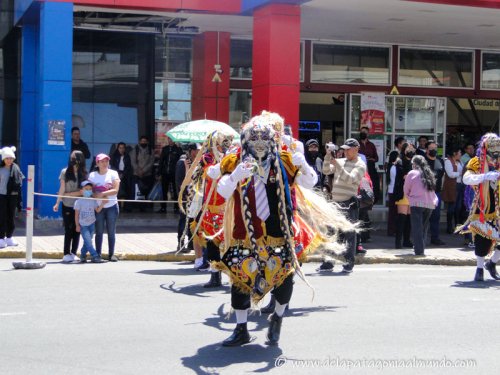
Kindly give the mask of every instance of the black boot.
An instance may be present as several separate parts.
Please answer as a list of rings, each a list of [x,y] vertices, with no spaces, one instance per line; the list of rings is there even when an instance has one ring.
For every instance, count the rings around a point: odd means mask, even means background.
[[[490,260],[488,260],[485,264],[485,268],[490,274],[492,278],[496,280],[500,280],[500,276],[497,272],[496,267],[496,263],[495,263]]]
[[[276,302],[274,294],[271,293],[271,297],[270,301],[267,306],[266,306],[260,309],[261,313],[268,314],[273,313],[275,309],[275,306]]]
[[[404,220],[406,215],[400,214],[397,215],[396,225],[395,244],[395,248],[397,249],[401,249],[402,247],[402,239],[404,227]]]
[[[208,283],[204,284],[203,287],[206,288],[215,288],[220,287],[222,286],[221,279],[221,273],[220,271],[218,272],[211,272],[211,277]]]
[[[267,344],[270,345],[277,345],[280,337],[280,334],[283,317],[280,317],[275,313],[271,316],[270,320],[270,324],[268,329],[267,338],[268,339]]]
[[[447,233],[449,234],[453,234],[454,232],[453,224],[453,220],[454,216],[453,213],[447,213]]]
[[[410,215],[403,215],[405,216],[404,220],[403,239],[403,247],[413,248],[413,244],[411,241],[411,220]]]
[[[247,343],[251,341],[251,338],[247,329],[247,323],[239,323],[241,324],[237,324],[235,329],[230,337],[223,341],[222,345],[228,347],[240,346]]]
[[[484,280],[484,269],[482,268],[477,268],[476,271],[475,275],[474,280],[475,281],[483,282]]]

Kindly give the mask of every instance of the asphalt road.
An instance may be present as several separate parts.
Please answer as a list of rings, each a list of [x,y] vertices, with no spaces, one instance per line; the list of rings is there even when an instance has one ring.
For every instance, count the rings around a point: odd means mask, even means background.
[[[208,278],[207,274],[193,272],[190,264],[147,262],[123,262],[102,264],[68,265],[52,262],[43,270],[12,270],[11,260],[0,259],[0,374],[197,374],[212,373],[233,374],[270,371],[277,374],[332,373],[355,374],[476,374],[499,372],[498,339],[500,300],[500,282],[489,280],[480,285],[471,281],[475,268],[408,265],[358,265],[351,276],[314,274],[314,264],[303,265],[315,290],[315,299],[311,302],[311,290],[297,278],[290,309],[283,322],[282,335],[279,348],[264,345],[267,326],[266,316],[251,316],[249,326],[256,340],[240,348],[224,348],[219,345],[234,329],[234,315],[229,321],[223,319],[229,311],[229,287],[208,291],[200,287]]]

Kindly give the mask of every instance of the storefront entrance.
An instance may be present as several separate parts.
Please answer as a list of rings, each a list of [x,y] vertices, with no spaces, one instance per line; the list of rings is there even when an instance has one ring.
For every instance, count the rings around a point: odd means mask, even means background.
[[[394,149],[394,142],[396,138],[402,136],[409,142],[416,144],[419,136],[424,135],[439,142],[439,155],[445,155],[446,136],[445,132],[446,112],[446,98],[432,97],[398,96],[387,96],[385,98],[385,111],[383,128],[379,134],[370,134],[369,139],[377,146],[378,158],[377,169],[379,173],[380,187],[382,194],[379,204],[385,205],[386,193],[388,184],[384,167],[389,152]],[[345,128],[345,137],[359,138],[359,133],[362,114],[361,109],[361,94],[351,94],[346,96],[347,100],[345,108],[346,112],[347,124]]]

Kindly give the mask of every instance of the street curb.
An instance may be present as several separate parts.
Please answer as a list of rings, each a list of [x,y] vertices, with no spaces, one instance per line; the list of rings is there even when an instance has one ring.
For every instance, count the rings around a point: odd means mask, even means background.
[[[428,257],[422,257],[411,255],[400,255],[383,257],[377,256],[366,256],[356,257],[356,264],[412,264],[431,265],[454,266],[472,266],[476,265],[475,259],[446,259],[427,256]],[[171,253],[149,254],[125,254],[116,254],[120,260],[141,261],[178,262],[189,262],[194,261],[195,257],[193,254],[179,254]],[[33,254],[33,259],[61,259],[63,255],[59,252],[39,252],[35,251]],[[0,250],[0,258],[9,259],[25,258],[25,252],[21,251],[11,251],[13,250],[4,251]],[[312,255],[305,260],[306,263],[318,263],[323,260],[323,256],[319,255]]]

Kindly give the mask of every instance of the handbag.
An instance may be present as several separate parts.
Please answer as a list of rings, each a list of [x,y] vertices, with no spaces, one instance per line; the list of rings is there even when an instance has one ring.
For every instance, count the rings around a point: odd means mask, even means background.
[[[148,200],[153,201],[158,201],[163,199],[163,194],[161,181],[157,181],[149,193],[147,197]]]

